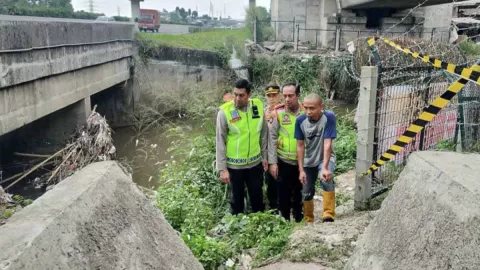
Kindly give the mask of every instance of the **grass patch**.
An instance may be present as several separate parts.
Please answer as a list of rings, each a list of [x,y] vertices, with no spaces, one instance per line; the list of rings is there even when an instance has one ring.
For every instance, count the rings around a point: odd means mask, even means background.
[[[156,204],[161,210],[173,228],[179,231],[185,243],[206,269],[216,269],[221,266],[226,266],[227,262],[238,264],[240,255],[248,250],[254,250],[254,263],[259,263],[271,257],[282,253],[285,248],[294,225],[281,217],[270,213],[255,213],[233,216],[228,213],[228,205],[227,186],[220,182],[214,165],[215,157],[215,133],[213,122],[204,126],[204,133],[199,135],[193,135],[186,130],[180,128],[171,130],[176,139],[172,143],[170,150],[171,154],[177,158],[177,162],[172,160],[161,173],[161,185],[158,190]]]
[[[206,50],[214,51],[219,47],[223,47],[226,43],[230,43],[243,46],[245,39],[250,38],[247,29],[235,29],[233,30],[217,30],[205,31],[188,34],[179,35],[161,34],[141,33],[137,33],[137,39],[144,41],[151,41],[158,45],[191,49]]]

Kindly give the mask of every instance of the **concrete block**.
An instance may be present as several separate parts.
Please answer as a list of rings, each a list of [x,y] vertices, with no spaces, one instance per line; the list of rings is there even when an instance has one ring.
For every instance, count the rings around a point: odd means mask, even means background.
[[[480,171],[480,154],[465,154],[446,152],[416,152],[410,155],[407,165],[382,205],[382,207],[361,238],[355,251],[344,269],[478,269],[480,258],[480,183],[479,179]]]
[[[13,216],[4,226],[0,227],[0,250],[0,269],[8,270],[13,269],[129,269],[203,269],[203,268],[160,212],[121,169],[114,161],[93,163],[66,179],[27,207]]]

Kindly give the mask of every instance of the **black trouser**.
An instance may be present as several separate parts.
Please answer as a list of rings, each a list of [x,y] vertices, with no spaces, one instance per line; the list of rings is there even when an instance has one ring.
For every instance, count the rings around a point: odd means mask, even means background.
[[[267,196],[269,203],[269,209],[272,210],[278,210],[278,185],[277,181],[269,172],[265,172],[265,182],[267,186]]]
[[[278,162],[279,175],[278,176],[279,184],[278,182],[279,198],[279,209],[282,215],[286,220],[290,220],[290,211],[292,208],[295,221],[300,222],[303,218],[302,195],[302,185],[299,179],[299,173],[298,166],[288,164],[284,162],[279,159]]]
[[[245,184],[247,188],[251,206],[252,208],[252,212],[260,212],[265,210],[263,199],[263,172],[264,172],[262,164],[249,169],[228,169],[230,176],[230,197],[231,213],[234,215],[239,214],[244,212]]]

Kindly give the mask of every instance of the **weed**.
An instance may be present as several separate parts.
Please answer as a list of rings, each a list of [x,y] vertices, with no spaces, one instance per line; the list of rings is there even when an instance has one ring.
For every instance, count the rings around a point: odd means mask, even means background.
[[[3,211],[4,212],[0,214],[0,218],[7,219],[11,217],[14,213],[14,210],[12,209],[6,209]]]
[[[336,192],[335,196],[336,204],[337,207],[342,205],[351,200],[353,200],[353,197],[351,195],[340,192]]]
[[[303,59],[287,55],[274,56],[264,55],[260,55],[255,57],[253,64],[253,80],[256,87],[262,87],[271,83],[281,84],[292,81],[297,82],[302,86],[302,95],[314,92],[319,94],[324,97],[332,98],[334,97],[341,98],[348,101],[355,101],[359,90],[358,82],[347,72],[352,62],[352,58],[348,56],[334,57],[328,57],[316,55],[308,59]]]
[[[244,42],[248,37],[248,31],[245,29],[236,29],[234,30],[219,30],[203,31],[195,33],[182,35],[156,34],[155,35],[147,33],[137,33],[136,39],[142,42],[149,41],[156,45],[172,47],[213,51],[220,46],[224,46],[226,41],[243,46]]]
[[[12,197],[14,201],[15,201],[23,207],[24,207],[33,203],[33,200],[29,199],[25,199],[25,198],[19,195],[15,195]]]
[[[440,151],[455,151],[456,145],[456,144],[450,141],[447,141],[445,140],[440,142],[435,145],[435,150]]]
[[[336,157],[337,162],[336,167],[336,174],[344,173],[350,170],[355,167],[356,157],[356,150],[357,146],[356,139],[356,131],[353,126],[353,121],[349,119],[349,116],[341,116],[337,118],[337,138],[334,142],[334,150]]]

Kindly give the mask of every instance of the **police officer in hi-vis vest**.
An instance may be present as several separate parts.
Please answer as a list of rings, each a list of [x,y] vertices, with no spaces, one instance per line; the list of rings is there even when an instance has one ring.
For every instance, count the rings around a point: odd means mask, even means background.
[[[231,213],[235,215],[244,212],[245,185],[247,188],[253,213],[265,210],[263,199],[263,173],[268,170],[267,154],[268,132],[267,124],[264,118],[264,111],[263,104],[259,99],[251,98],[251,83],[243,78],[234,83],[233,100],[226,101],[220,108],[217,116],[216,127],[216,161],[217,169],[220,174],[220,180],[225,183],[230,185],[231,194],[230,199]]]
[[[281,103],[280,86],[276,85],[270,85],[265,88],[265,94],[267,105],[265,109],[264,116],[267,122],[268,128],[269,130],[276,116],[276,107],[283,106]],[[267,171],[265,174],[265,181],[267,185],[267,196],[269,204],[269,209],[277,213],[278,209],[278,184],[276,179]]]
[[[299,179],[299,171],[297,159],[297,142],[295,138],[295,125],[297,117],[304,113],[302,105],[299,103],[300,93],[300,86],[295,83],[289,83],[284,85],[282,89],[285,104],[276,108],[276,115],[274,120],[269,129],[270,134],[268,151],[269,155],[270,173],[278,180],[279,192],[279,209],[282,215],[286,220],[290,220],[291,208],[293,211],[293,215],[296,222],[303,221],[302,192],[302,185]]]

